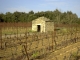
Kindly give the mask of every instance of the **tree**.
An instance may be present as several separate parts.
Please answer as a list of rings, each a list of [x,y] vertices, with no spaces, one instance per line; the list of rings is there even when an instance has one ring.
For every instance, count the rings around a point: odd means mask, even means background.
[[[0,22],[4,22],[3,16],[5,15],[2,13],[0,15]]]
[[[43,11],[34,13],[34,11],[32,11],[32,10],[28,12],[29,13],[15,11],[14,13],[8,12],[5,13],[7,14],[0,13],[0,22],[29,22],[39,17],[45,16],[44,17],[48,18],[56,23],[61,23],[65,24],[78,23],[79,25],[80,21],[80,17],[79,19],[77,15],[72,13],[71,11],[63,12],[63,13],[57,9],[53,11]]]
[[[29,10],[29,14],[34,14],[33,10],[31,10],[30,12]]]

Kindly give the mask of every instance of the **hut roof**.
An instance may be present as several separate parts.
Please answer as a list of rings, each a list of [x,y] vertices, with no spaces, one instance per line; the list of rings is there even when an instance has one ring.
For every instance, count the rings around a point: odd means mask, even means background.
[[[51,21],[51,20],[43,16],[41,17],[40,17],[36,19],[35,20],[42,20],[46,22],[47,21]],[[34,20],[33,20],[33,21],[34,21]]]

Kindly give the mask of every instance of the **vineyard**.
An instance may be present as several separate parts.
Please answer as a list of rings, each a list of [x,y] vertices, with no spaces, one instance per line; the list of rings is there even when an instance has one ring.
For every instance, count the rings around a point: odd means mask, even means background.
[[[77,56],[79,56],[77,59],[80,57],[80,25],[77,25],[77,24],[70,24],[70,25],[61,25],[61,24],[57,25],[55,24],[55,31],[51,31],[51,32],[43,32],[43,33],[40,33],[40,32],[33,32],[33,31],[31,31],[31,24],[30,23],[28,24],[28,23],[15,23],[13,24],[13,23],[0,23],[0,60],[41,60],[42,59],[42,60],[48,60],[48,57],[50,59],[49,56],[50,56],[50,54],[54,53],[53,56],[55,58],[51,60],[58,60],[61,59],[61,60],[63,59],[63,60],[66,60],[67,59],[67,60],[71,60],[72,59],[73,60],[73,58],[75,59],[74,57],[72,57],[73,53],[76,52],[74,55],[76,54]],[[74,46],[75,49],[74,49],[74,51],[71,50],[71,51],[61,56],[61,54],[60,54],[62,52],[62,53],[65,53],[66,50],[69,50],[66,48],[64,47],[71,46],[70,49],[73,49],[73,46]],[[56,51],[60,50],[60,52],[56,53]],[[64,49],[65,48],[66,49],[64,52],[63,50],[60,49]],[[60,55],[60,56],[56,57],[55,56]],[[74,43],[75,45],[73,45]],[[73,46],[70,45],[73,45]]]

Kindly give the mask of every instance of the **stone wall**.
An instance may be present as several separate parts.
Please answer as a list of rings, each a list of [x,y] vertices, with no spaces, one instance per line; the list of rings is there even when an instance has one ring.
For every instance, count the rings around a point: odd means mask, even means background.
[[[48,19],[44,17],[40,17],[32,21],[32,31],[37,31],[38,27],[37,29],[37,25],[40,25],[41,28],[39,29],[41,29],[40,32],[45,32],[50,31],[54,31],[54,23]]]
[[[54,31],[54,22],[50,21],[46,21],[48,22],[45,22],[46,27],[45,25],[45,30],[46,32],[53,31]]]
[[[32,31],[37,31],[37,25],[40,25],[41,27],[41,31],[39,32],[45,32],[45,27],[44,29],[45,25],[45,21],[38,19],[37,19],[33,21],[32,24]]]

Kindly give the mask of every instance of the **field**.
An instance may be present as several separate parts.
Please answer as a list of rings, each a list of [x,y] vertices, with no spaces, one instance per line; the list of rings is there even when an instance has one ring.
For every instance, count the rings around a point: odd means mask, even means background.
[[[69,54],[73,54],[73,53],[78,51],[80,47],[80,28],[79,26],[75,27],[67,27],[63,26],[65,27],[56,27],[54,32],[50,32],[44,33],[35,32],[31,31],[31,27],[7,27],[2,28],[2,36],[0,46],[0,60],[26,60],[24,59],[30,60],[35,59],[33,60],[39,59],[37,60],[41,59],[40,60],[42,59],[43,60],[47,59],[46,60],[50,59],[51,60],[50,58],[52,58],[52,60],[57,60],[55,59],[59,60],[60,58],[62,59],[66,59],[63,57],[67,56],[65,57],[70,58],[71,55]],[[71,50],[71,51],[65,54],[63,54],[66,51],[70,49]],[[57,56],[56,58],[51,55]],[[71,49],[74,49],[74,51],[72,50]],[[78,55],[80,56],[79,53]],[[56,52],[57,50],[57,54]],[[66,48],[67,47],[69,48]],[[65,50],[62,50],[63,49]],[[53,53],[55,54],[52,54]],[[61,54],[62,53],[62,56]]]

